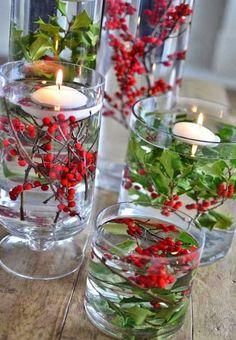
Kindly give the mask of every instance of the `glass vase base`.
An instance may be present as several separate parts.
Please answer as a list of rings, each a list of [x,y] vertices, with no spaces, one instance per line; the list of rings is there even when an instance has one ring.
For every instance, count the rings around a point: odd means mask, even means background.
[[[224,258],[228,253],[231,247],[235,231],[233,230],[228,231],[214,230],[211,231],[205,228],[204,230],[205,232],[205,236],[206,238],[202,256],[201,258],[201,262],[200,266],[203,266],[212,264]]]
[[[131,330],[112,325],[112,324],[107,321],[100,315],[96,311],[88,302],[85,298],[84,304],[85,310],[88,318],[92,325],[99,329],[103,333],[113,338],[118,339],[124,339],[131,340],[135,339],[150,340],[160,340],[171,339],[182,326],[182,324],[177,327],[173,330],[163,332],[163,334],[157,334],[153,335],[147,334],[147,331],[143,330]]]
[[[101,157],[101,158],[98,162],[98,169],[96,179],[96,187],[98,187],[102,189],[111,191],[115,192],[119,192],[121,184],[122,172],[124,167],[124,163],[115,163],[111,161],[105,159]]]
[[[31,242],[31,241],[14,236],[7,236],[0,241],[0,265],[5,270],[17,276],[29,279],[42,280],[50,280],[64,277],[74,272],[79,269],[83,261],[83,251],[76,243],[75,238],[69,238],[65,240],[57,241],[47,241],[46,244]]]

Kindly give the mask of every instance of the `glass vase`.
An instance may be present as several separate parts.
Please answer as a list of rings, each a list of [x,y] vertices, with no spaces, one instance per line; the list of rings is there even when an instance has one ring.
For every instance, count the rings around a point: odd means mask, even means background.
[[[9,60],[19,60],[24,59],[31,61],[42,59],[50,59],[70,62],[92,68],[96,67],[97,50],[99,43],[103,9],[103,0],[88,0],[84,1],[80,0],[12,0],[10,28]]]
[[[130,136],[120,196],[120,200],[134,200],[138,205],[139,202],[162,203],[164,207],[162,212],[164,216],[168,216],[170,208],[177,209],[181,208],[188,212],[196,222],[200,228],[204,228],[206,232],[206,242],[202,258],[202,264],[212,263],[224,257],[230,249],[234,234],[236,217],[236,194],[235,190],[236,170],[236,131],[235,118],[230,115],[230,108],[222,104],[195,99],[180,97],[178,102],[170,109],[168,95],[143,99],[135,104],[130,123]],[[182,131],[175,132],[177,127],[181,127]],[[203,122],[198,120],[203,117]]]
[[[197,229],[191,218],[182,212],[171,211],[170,216],[164,217],[161,213],[161,205],[152,206],[148,204],[140,212],[135,204],[125,202],[105,208],[98,216],[95,223],[95,232],[92,244],[92,249],[85,298],[85,308],[90,321],[101,330],[111,336],[120,339],[162,339],[172,336],[181,328],[188,308],[194,276],[199,264],[204,242],[204,231]]]
[[[104,79],[99,73],[87,68],[68,63],[48,62],[43,61],[29,62],[20,61],[5,64],[0,69],[0,105],[1,109],[0,124],[0,152],[1,156],[0,175],[0,188],[1,192],[0,207],[0,223],[11,235],[4,238],[0,244],[0,262],[3,268],[19,276],[34,279],[52,279],[65,276],[79,268],[82,262],[88,234],[87,228],[91,211],[94,192],[94,184],[100,121],[100,112],[102,107]]]
[[[128,136],[127,132],[130,110],[135,101],[140,98],[169,92],[173,96],[169,96],[169,101],[174,101],[181,83],[183,68],[187,50],[193,9],[194,0],[182,1],[184,0],[160,1],[133,0],[128,3],[122,0],[117,1],[107,0],[106,5],[101,44],[101,58],[99,64],[99,71],[106,76],[106,87],[105,106],[102,121],[99,166],[99,170],[104,176],[99,176],[99,185],[111,189],[118,190],[127,146]]]

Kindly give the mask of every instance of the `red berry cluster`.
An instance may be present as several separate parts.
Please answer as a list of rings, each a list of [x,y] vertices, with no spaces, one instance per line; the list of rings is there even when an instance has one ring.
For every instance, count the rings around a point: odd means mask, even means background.
[[[153,233],[150,234],[152,238],[152,244],[149,246],[143,247],[139,244],[135,249],[135,253],[130,254],[123,257],[122,260],[127,263],[134,265],[136,267],[145,269],[145,273],[136,272],[134,276],[129,276],[129,280],[133,281],[142,288],[165,288],[175,282],[175,278],[169,271],[169,257],[176,257],[181,256],[181,259],[177,260],[184,265],[188,265],[187,269],[194,267],[195,263],[197,263],[199,259],[199,255],[196,251],[197,247],[192,245],[188,247],[185,246],[181,240],[178,240],[178,230],[174,224],[156,223],[148,221],[143,222],[137,219],[129,218],[119,218],[112,220],[112,222],[126,224],[127,226],[127,233],[139,240],[145,239],[146,237],[144,232],[149,232],[145,228],[151,228],[152,231],[156,230],[157,234]],[[169,236],[163,237],[163,233],[175,233],[176,237],[175,239]],[[112,255],[107,252],[103,259],[112,259]],[[160,230],[162,233],[162,238],[157,235]],[[157,261],[154,259],[160,259]]]
[[[10,190],[9,195],[12,200],[16,200],[22,192],[38,188],[44,191],[52,190],[54,199],[58,201],[58,211],[62,211],[73,216],[77,215],[75,197],[76,191],[75,187],[84,180],[87,181],[90,176],[94,176],[96,160],[96,154],[91,151],[86,151],[83,145],[77,141],[77,131],[81,128],[80,123],[73,114],[67,118],[63,113],[58,113],[57,117],[44,117],[41,124],[38,122],[34,125],[17,118],[13,118],[10,122],[7,117],[1,117],[1,122],[0,129],[12,137],[5,138],[2,142],[6,149],[6,160],[9,161],[17,160],[19,167],[27,167],[26,173],[33,171],[38,176],[38,180],[34,181],[30,181],[30,176],[26,175],[24,179],[24,183],[16,186]],[[29,145],[31,149],[30,156],[28,153]]]
[[[183,205],[182,201],[179,200],[179,196],[177,195],[175,195],[171,198],[166,199],[163,203],[162,214],[165,216],[169,216],[171,211],[180,209]]]
[[[221,202],[223,200],[233,197],[235,189],[235,186],[232,184],[228,184],[225,182],[221,182],[223,183],[218,184],[217,188],[217,192],[218,198],[213,198],[209,200],[204,199],[206,200],[199,201],[195,203],[187,204],[186,207],[189,210],[196,210],[199,212],[205,212],[210,208]]]
[[[118,86],[118,90],[114,97],[108,94],[105,95],[107,106],[104,113],[105,116],[112,116],[118,111],[123,118],[122,121],[125,122],[125,118],[129,115],[131,106],[141,97],[149,95],[155,95],[159,93],[165,93],[173,88],[162,79],[157,79],[151,82],[150,74],[152,74],[153,63],[157,64],[161,64],[167,67],[172,67],[174,62],[185,59],[186,51],[179,51],[169,56],[169,60],[158,60],[152,61],[151,65],[147,64],[147,60],[151,60],[151,56],[156,49],[162,49],[166,39],[167,39],[186,21],[186,17],[190,16],[192,12],[191,8],[184,2],[177,6],[171,6],[172,1],[160,0],[153,1],[153,8],[144,10],[140,15],[142,20],[143,15],[150,27],[154,28],[156,35],[142,36],[141,38],[133,36],[128,30],[128,26],[127,21],[129,16],[131,16],[137,11],[133,5],[121,0],[116,1],[112,0],[108,0],[106,7],[106,19],[105,28],[109,33],[109,44],[113,50],[113,54],[112,59],[114,63],[114,68]],[[145,75],[147,82],[146,86],[142,86],[138,87],[138,79],[141,75]],[[111,31],[116,32],[113,35]]]
[[[233,184],[229,184],[229,185],[225,182],[219,184],[217,189],[217,193],[219,197],[228,198],[232,198],[234,194],[235,188]]]

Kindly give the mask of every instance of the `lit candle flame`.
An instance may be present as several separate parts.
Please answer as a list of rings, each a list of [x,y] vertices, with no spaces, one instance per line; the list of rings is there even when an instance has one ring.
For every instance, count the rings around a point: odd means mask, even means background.
[[[60,68],[57,73],[56,80],[56,84],[60,90],[60,88],[61,84],[62,86],[63,78],[63,72]]]
[[[193,105],[191,109],[193,113],[197,113],[198,109],[197,105]]]
[[[155,62],[152,66],[152,72],[155,72],[157,65]]]
[[[203,117],[203,113],[200,113],[197,120],[197,124],[199,125],[200,128],[203,124],[203,120],[204,118]]]

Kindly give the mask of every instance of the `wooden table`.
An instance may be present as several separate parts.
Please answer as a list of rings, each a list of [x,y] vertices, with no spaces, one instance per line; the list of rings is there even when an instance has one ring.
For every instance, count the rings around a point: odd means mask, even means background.
[[[50,281],[34,281],[18,278],[0,269],[0,340],[52,340],[56,339],[71,340],[75,339],[84,340],[106,340],[110,339],[93,327],[87,319],[83,307],[83,299],[85,283],[87,272],[87,258],[79,271],[62,279]],[[233,248],[226,258],[208,267],[200,269],[195,281],[190,308],[183,329],[173,338],[177,340],[236,340],[236,268],[235,264],[236,254],[236,238]],[[101,190],[97,190],[95,212],[107,205],[116,201],[118,195]],[[2,237],[4,231],[0,231]]]

